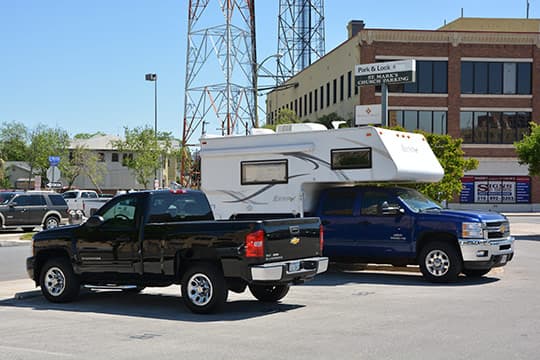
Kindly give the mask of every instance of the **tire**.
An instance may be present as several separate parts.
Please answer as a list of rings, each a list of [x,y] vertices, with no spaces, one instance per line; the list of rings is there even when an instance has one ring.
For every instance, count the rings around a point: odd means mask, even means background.
[[[462,260],[457,250],[452,244],[444,242],[430,242],[423,247],[420,253],[419,262],[420,269],[425,279],[431,282],[440,283],[453,282],[457,280],[462,268]]]
[[[72,266],[67,259],[59,258],[54,258],[47,261],[40,271],[40,283],[42,293],[46,299],[52,302],[59,303],[68,302],[74,300],[78,297],[80,289],[80,282],[78,277],[74,274]]]
[[[488,269],[464,269],[462,270],[463,274],[464,274],[469,277],[478,278],[483,276],[487,274],[491,269],[492,268]]]
[[[289,284],[269,285],[262,285],[251,284],[249,287],[250,291],[254,297],[263,302],[276,302],[280,300],[286,296],[289,291],[290,286]]]
[[[200,314],[206,314],[215,312],[221,308],[227,300],[228,292],[222,271],[212,264],[196,264],[187,269],[183,276],[182,281],[181,289],[183,301],[190,311]]]
[[[23,232],[32,232],[34,229],[34,227],[24,227],[22,228]]]
[[[43,227],[45,229],[50,229],[58,227],[60,224],[60,223],[59,219],[55,216],[49,216],[45,219]]]

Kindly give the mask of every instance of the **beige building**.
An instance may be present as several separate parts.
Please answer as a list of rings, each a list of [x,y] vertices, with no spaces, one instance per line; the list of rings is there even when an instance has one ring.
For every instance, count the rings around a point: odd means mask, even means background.
[[[267,122],[272,123],[281,109],[291,109],[304,121],[312,121],[333,112],[347,120],[355,119],[355,105],[381,104],[381,89],[375,86],[355,87],[354,65],[387,61],[416,59],[416,83],[389,85],[388,110],[389,125],[399,125],[411,131],[418,129],[434,133],[446,134],[463,139],[463,148],[466,155],[480,160],[479,168],[467,174],[462,180],[464,187],[460,197],[452,205],[456,207],[473,207],[505,211],[527,211],[540,209],[540,179],[529,176],[526,166],[519,165],[513,144],[529,132],[529,121],[540,122],[540,67],[540,19],[506,19],[460,18],[436,30],[392,29],[367,29],[362,21],[351,21],[348,26],[348,40],[287,81],[285,85],[295,85],[274,90],[266,96]]]
[[[112,143],[122,138],[112,135],[96,135],[88,139],[72,139],[70,151],[79,145],[97,154],[99,159],[105,166],[106,170],[102,181],[100,185],[103,192],[114,193],[118,190],[137,189],[143,189],[143,185],[138,183],[133,173],[130,169],[123,165],[123,159],[134,155],[127,153],[121,153],[113,148]],[[177,160],[173,158],[165,158],[162,163],[162,169],[158,171],[158,178],[161,179],[161,187],[167,187],[171,181],[175,181],[178,177],[178,171]],[[73,187],[83,189],[92,189],[95,187],[87,176],[81,175],[74,182]],[[153,188],[153,178],[149,183],[151,188]],[[173,146],[179,147],[178,143]]]

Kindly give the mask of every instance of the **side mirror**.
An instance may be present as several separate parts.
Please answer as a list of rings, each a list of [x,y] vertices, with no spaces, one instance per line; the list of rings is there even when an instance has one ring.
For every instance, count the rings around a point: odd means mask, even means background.
[[[103,224],[104,220],[102,216],[97,215],[93,215],[86,221],[86,225],[90,228],[93,229],[98,227]]]

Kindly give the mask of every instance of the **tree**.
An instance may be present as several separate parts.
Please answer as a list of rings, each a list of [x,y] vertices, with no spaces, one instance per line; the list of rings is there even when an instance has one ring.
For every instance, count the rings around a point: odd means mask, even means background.
[[[531,176],[535,176],[540,175],[540,125],[533,122],[530,122],[531,131],[530,135],[525,135],[521,141],[514,143],[518,157],[519,163],[523,165],[528,165],[528,171]]]
[[[114,148],[121,152],[125,152],[133,154],[132,158],[129,156],[124,159],[124,165],[131,169],[136,177],[136,180],[146,188],[148,188],[150,182],[154,177],[160,165],[160,160],[164,157],[174,152],[172,145],[172,137],[170,133],[164,132],[158,133],[156,138],[154,130],[149,127],[142,128],[140,127],[131,130],[127,126],[125,129],[125,140],[116,141],[112,144]]]
[[[466,159],[463,151],[461,147],[463,140],[460,138],[453,138],[448,135],[433,134],[418,130],[416,132],[423,134],[426,138],[434,153],[444,170],[444,175],[441,181],[436,183],[416,184],[413,186],[421,192],[438,201],[449,200],[453,199],[461,191],[462,187],[461,179],[466,171],[472,170],[478,168],[478,161],[472,158]],[[404,130],[400,127],[399,130]]]
[[[46,172],[50,165],[49,160],[49,156],[59,156],[62,162],[69,161],[68,157],[69,137],[68,133],[64,130],[57,128],[50,128],[44,125],[39,125],[33,129],[29,136],[30,142],[27,155],[26,160],[30,166],[29,179],[29,183],[32,181],[31,177],[35,169],[42,179],[46,179]]]
[[[4,166],[5,162],[0,158],[0,189],[5,189],[11,187],[9,180],[6,175],[5,172]]]
[[[300,121],[299,117],[296,114],[293,110],[288,109],[284,108],[284,109],[279,110],[276,121],[272,124],[268,124],[264,127],[270,129],[275,130],[276,126],[282,124],[299,123]]]
[[[17,122],[6,123],[5,121],[0,129],[0,157],[5,161],[25,161],[28,150],[28,130],[24,124]]]
[[[99,131],[91,134],[89,133],[79,133],[75,135],[74,134],[74,139],[89,139],[95,136],[103,136],[107,135],[103,132]]]
[[[320,117],[315,121],[324,125],[329,129],[333,129],[334,128],[332,124],[332,122],[345,122],[339,126],[342,127],[349,127],[353,126],[352,121],[352,120],[347,121],[336,113],[334,112],[331,113]]]
[[[86,175],[90,180],[96,189],[101,193],[100,184],[106,171],[106,165],[100,161],[98,154],[89,150],[83,146],[78,145],[71,151],[67,161],[61,161],[60,166],[59,166],[62,173],[62,177],[66,180],[68,189],[70,189],[78,176],[82,175]]]

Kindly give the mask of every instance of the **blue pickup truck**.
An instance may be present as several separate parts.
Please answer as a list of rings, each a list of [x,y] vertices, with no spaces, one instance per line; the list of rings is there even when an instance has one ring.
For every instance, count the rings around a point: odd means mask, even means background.
[[[473,277],[483,276],[493,268],[503,266],[512,260],[514,252],[513,242],[507,218],[496,212],[462,211],[444,209],[414,189],[398,187],[357,186],[329,188],[321,191],[315,215],[321,218],[325,235],[324,254],[337,261],[390,264],[398,266],[418,264],[425,279],[434,282],[448,282],[455,281],[460,273]]]

